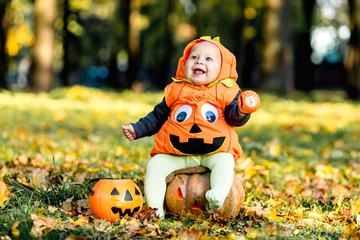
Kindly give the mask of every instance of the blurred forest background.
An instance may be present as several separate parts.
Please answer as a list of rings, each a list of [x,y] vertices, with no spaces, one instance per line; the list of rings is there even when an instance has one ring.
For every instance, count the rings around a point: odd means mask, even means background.
[[[63,86],[80,85],[120,89],[131,88],[137,91],[153,89],[161,89],[169,83],[175,74],[178,59],[187,43],[192,40],[201,36],[220,36],[223,44],[237,56],[239,78],[238,83],[243,88],[255,88],[287,94],[295,90],[310,91],[314,89],[341,90],[351,99],[360,99],[360,0],[177,0],[4,0],[0,0],[0,87],[11,90],[40,92]]]

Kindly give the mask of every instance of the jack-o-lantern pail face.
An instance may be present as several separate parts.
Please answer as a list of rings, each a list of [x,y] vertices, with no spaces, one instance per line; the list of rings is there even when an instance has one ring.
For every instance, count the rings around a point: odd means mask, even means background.
[[[142,210],[143,201],[143,197],[141,192],[139,188],[132,180],[128,179],[102,179],[97,182],[93,188],[89,198],[89,205],[91,213],[97,217],[101,219],[105,219],[110,222],[114,222],[118,220],[126,215],[131,216],[136,212]]]

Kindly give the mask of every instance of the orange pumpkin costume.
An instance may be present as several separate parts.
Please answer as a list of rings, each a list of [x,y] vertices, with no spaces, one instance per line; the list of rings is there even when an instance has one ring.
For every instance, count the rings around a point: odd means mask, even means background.
[[[158,153],[165,153],[179,155],[189,155],[210,154],[218,152],[230,152],[237,160],[242,154],[242,150],[238,141],[238,137],[233,127],[226,122],[224,113],[226,107],[232,102],[239,92],[241,90],[236,83],[237,76],[236,67],[236,61],[234,55],[222,45],[218,41],[202,39],[198,39],[188,44],[184,51],[183,57],[179,59],[177,72],[173,83],[169,84],[165,89],[165,98],[166,104],[171,110],[170,115],[159,131],[155,138],[153,150],[151,152],[151,157]],[[222,61],[221,70],[216,80],[208,86],[195,86],[185,78],[184,73],[185,64],[193,46],[202,41],[208,41],[217,46],[220,50]],[[178,114],[187,115],[185,120],[179,118]]]
[[[188,44],[185,49],[183,55],[179,60],[177,72],[173,82],[165,88],[165,96],[162,102],[155,106],[154,110],[136,123],[131,123],[136,133],[136,137],[139,138],[157,133],[154,142],[154,147],[151,152],[152,159],[148,162],[145,179],[145,193],[148,205],[153,208],[158,208],[157,212],[160,216],[164,216],[163,204],[166,188],[165,177],[172,172],[180,168],[192,166],[206,166],[212,171],[211,178],[211,189],[205,193],[211,209],[219,209],[222,205],[232,184],[234,162],[243,154],[234,127],[244,125],[251,116],[242,112],[239,105],[240,88],[236,83],[237,77],[235,56],[216,40],[206,39],[198,39]],[[207,41],[217,46],[221,55],[221,65],[219,74],[213,82],[206,86],[194,86],[191,81],[186,79],[184,74],[185,64],[191,52],[193,46],[202,41]]]

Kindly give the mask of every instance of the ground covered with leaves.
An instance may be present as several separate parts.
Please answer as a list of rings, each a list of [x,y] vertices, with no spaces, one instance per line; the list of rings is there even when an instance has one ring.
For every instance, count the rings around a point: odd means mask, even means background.
[[[143,188],[145,167],[152,147],[153,137],[148,137],[130,143],[122,134],[121,125],[135,121],[149,112],[163,97],[162,92],[136,94],[129,91],[113,92],[76,86],[71,88],[57,89],[48,94],[17,93],[4,91],[0,93],[0,239],[120,239],[137,238],[150,239],[154,238],[185,239],[360,239],[360,104],[346,101],[333,92],[325,93],[315,92],[305,96],[298,94],[288,98],[260,92],[262,107],[252,115],[249,123],[237,130],[244,153],[243,158],[236,162],[235,170],[238,177],[244,182],[246,193],[244,206],[237,219],[222,219],[215,215],[196,215],[188,214],[184,216],[167,215],[166,219],[157,219],[152,209],[142,211],[132,217],[127,217],[114,224],[94,218],[90,213],[88,201],[89,194],[87,181],[97,177],[130,178]]]

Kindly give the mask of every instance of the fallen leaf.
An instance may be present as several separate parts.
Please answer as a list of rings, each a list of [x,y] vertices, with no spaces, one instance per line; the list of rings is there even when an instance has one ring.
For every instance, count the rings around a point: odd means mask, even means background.
[[[15,221],[11,228],[11,231],[12,235],[18,238],[20,234],[20,231],[16,228],[18,227],[20,223],[19,221]]]
[[[201,238],[202,236],[206,236],[207,230],[205,229],[199,229],[195,227],[190,227],[190,229],[189,230],[185,229],[180,231],[177,237],[178,239],[182,239],[193,240],[197,240]]]
[[[1,178],[0,183],[0,207],[4,206],[5,203],[8,199],[10,195],[10,192],[7,186],[3,181]]]
[[[277,215],[276,210],[274,210],[272,209],[267,217],[269,220],[273,221],[282,222],[280,221],[284,220],[284,218]]]
[[[31,235],[37,238],[42,236],[53,230],[57,227],[59,226],[54,218],[46,217],[39,215],[31,214],[31,218],[33,222],[33,225],[31,231]]]
[[[270,214],[270,210],[268,209],[263,209],[263,207],[259,204],[255,205],[257,206],[248,207],[244,207],[244,216],[249,216],[257,218],[263,218],[269,215]]]
[[[54,213],[59,210],[58,209],[57,207],[49,206],[48,207],[49,212],[53,214]]]
[[[65,239],[67,240],[85,240],[87,239],[83,237],[69,236],[69,237]]]
[[[79,215],[78,219],[74,221],[73,219],[69,218],[70,222],[68,222],[74,226],[84,226],[89,223],[89,216],[85,216]]]
[[[139,220],[140,221],[144,221],[146,219],[151,219],[158,220],[159,218],[156,214],[156,209],[152,208],[146,208],[148,209],[143,209],[140,211],[139,211],[134,214],[134,218]]]

